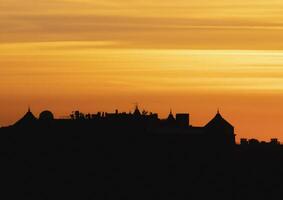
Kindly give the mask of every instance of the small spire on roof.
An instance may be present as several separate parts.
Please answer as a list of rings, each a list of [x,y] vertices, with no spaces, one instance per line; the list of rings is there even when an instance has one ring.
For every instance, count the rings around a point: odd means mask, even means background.
[[[141,115],[141,112],[140,114],[138,103],[136,103],[135,110],[133,114],[136,115]]]
[[[168,121],[174,121],[175,119],[171,108],[170,111],[170,112],[167,118]]]
[[[136,101],[136,103],[134,103],[135,107],[135,110],[139,110],[139,105]]]

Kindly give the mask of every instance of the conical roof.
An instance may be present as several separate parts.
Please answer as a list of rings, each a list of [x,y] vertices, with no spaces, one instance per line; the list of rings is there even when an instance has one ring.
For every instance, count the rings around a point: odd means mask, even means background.
[[[135,108],[134,114],[133,112],[133,115],[138,116],[142,115],[141,114],[137,105]]]
[[[175,119],[173,115],[172,110],[170,110],[170,112],[167,118],[167,121],[175,121]]]
[[[209,122],[208,123],[205,127],[207,128],[211,128],[224,127],[234,128],[231,124],[222,117],[219,111],[218,111],[214,118]]]
[[[15,125],[25,125],[33,123],[36,121],[37,121],[37,119],[34,115],[30,110],[29,108],[28,111],[21,119],[17,121]]]

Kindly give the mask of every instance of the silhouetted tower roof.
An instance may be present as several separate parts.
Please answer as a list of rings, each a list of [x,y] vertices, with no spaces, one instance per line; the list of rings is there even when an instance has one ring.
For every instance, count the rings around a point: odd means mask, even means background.
[[[14,124],[16,125],[27,125],[35,122],[37,119],[31,111],[29,107],[28,110],[26,114],[19,120]]]
[[[167,118],[167,121],[175,121],[175,119],[172,112],[172,109],[171,109],[169,114]]]
[[[133,115],[138,116],[142,115],[141,114],[139,110],[138,105],[136,105],[135,110],[133,114]]]
[[[235,145],[235,140],[234,127],[227,121],[223,118],[218,110],[216,115],[215,116],[205,127],[205,131],[210,137],[211,135],[211,142],[212,142],[218,145],[227,145],[231,147],[231,146]]]
[[[230,128],[234,128],[231,124],[222,117],[218,109],[216,116],[215,114],[215,116],[212,120],[207,123],[205,127],[208,128],[216,128],[223,127]]]

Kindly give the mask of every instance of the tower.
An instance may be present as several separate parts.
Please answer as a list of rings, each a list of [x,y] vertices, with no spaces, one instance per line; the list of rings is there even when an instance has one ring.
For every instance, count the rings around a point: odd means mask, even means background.
[[[219,108],[217,112],[217,113],[213,119],[207,124],[204,127],[206,135],[210,138],[211,142],[213,142],[217,144],[228,145],[235,145],[235,139],[234,128],[229,122],[224,119],[220,113]]]
[[[176,121],[178,125],[179,126],[184,128],[189,126],[190,121],[189,118],[189,114],[183,113],[177,113],[176,116]]]
[[[139,110],[138,105],[136,105],[135,108],[135,110],[133,114],[135,116],[140,116],[141,114]]]

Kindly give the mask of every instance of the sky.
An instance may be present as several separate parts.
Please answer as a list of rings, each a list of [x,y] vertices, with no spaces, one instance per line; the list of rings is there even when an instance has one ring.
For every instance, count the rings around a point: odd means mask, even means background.
[[[37,116],[44,109],[52,110],[57,117],[66,117],[71,111],[79,109],[84,112],[111,111],[118,109],[122,111],[131,111],[136,103],[143,109],[159,113],[161,117],[166,117],[171,108],[175,112],[189,112],[191,116],[191,124],[199,126],[205,125],[215,114],[218,108],[224,117],[235,126],[237,138],[256,138],[263,140],[278,138],[283,142],[283,67],[283,2],[279,0],[240,0],[236,1],[226,0],[153,0],[149,1],[133,0],[24,0],[0,0],[0,125],[5,126],[13,123],[23,115],[29,105]]]

